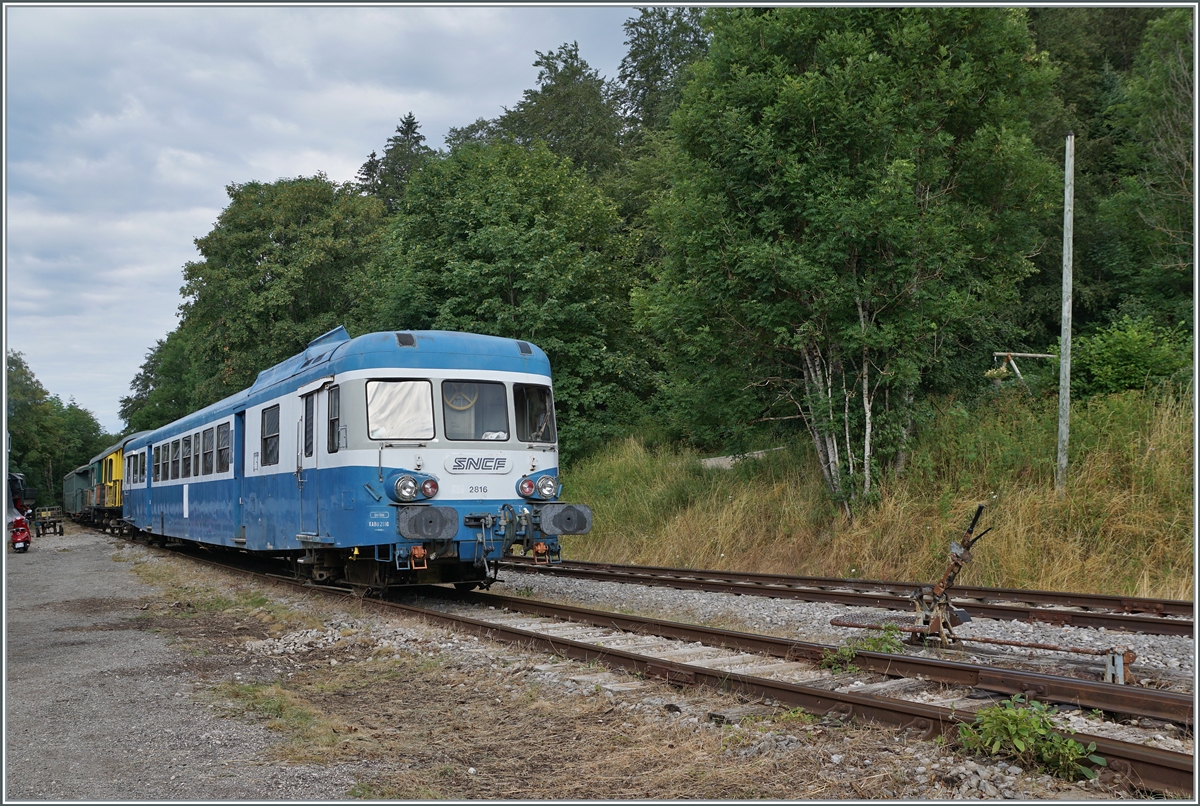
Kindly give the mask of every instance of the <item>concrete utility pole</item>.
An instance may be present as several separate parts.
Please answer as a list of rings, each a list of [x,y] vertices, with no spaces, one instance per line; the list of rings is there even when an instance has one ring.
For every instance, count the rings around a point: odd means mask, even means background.
[[[1057,464],[1055,478],[1056,490],[1060,496],[1065,492],[1068,458],[1070,400],[1071,319],[1072,307],[1073,216],[1073,190],[1074,134],[1070,131],[1066,139],[1063,242],[1062,307],[1060,350],[1060,372],[1057,453]]]

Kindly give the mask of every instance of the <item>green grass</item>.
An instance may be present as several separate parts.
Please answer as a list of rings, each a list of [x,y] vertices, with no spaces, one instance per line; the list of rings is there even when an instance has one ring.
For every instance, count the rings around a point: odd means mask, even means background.
[[[1064,495],[1055,494],[1053,477],[1056,458],[1056,400],[1032,398],[1018,390],[1003,390],[971,406],[942,398],[919,428],[905,477],[883,479],[879,501],[852,521],[829,502],[805,434],[801,433],[783,450],[721,470],[702,468],[699,455],[686,449],[648,448],[636,437],[616,444],[565,472],[570,499],[589,504],[596,514],[592,535],[564,538],[564,557],[588,560],[933,582],[945,569],[950,541],[959,538],[978,502],[987,506],[980,528],[995,527],[973,550],[974,559],[959,576],[961,583],[1192,599],[1193,582],[1193,423],[1191,394],[1133,391],[1094,397],[1072,406],[1069,481]]]

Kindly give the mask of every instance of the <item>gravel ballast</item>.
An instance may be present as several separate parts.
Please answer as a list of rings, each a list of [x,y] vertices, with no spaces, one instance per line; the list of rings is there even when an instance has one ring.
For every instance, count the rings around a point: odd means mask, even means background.
[[[883,728],[842,724],[835,719],[773,717],[721,724],[710,715],[735,713],[746,704],[731,696],[677,688],[468,636],[412,619],[319,600],[267,583],[262,613],[211,614],[180,603],[130,572],[135,563],[178,571],[236,601],[248,591],[244,580],[119,539],[67,525],[67,535],[38,537],[28,555],[7,555],[7,638],[6,801],[21,800],[215,800],[484,799],[1084,799],[1129,797],[1109,783],[1070,783],[999,760],[959,756],[950,748]],[[274,686],[332,727],[324,746],[271,724],[230,699],[229,691],[244,683]],[[628,608],[635,591],[650,590],[665,619],[691,609],[687,593],[625,586],[602,595],[573,585],[568,598],[589,604],[616,594]],[[254,624],[271,607],[303,613],[313,624],[277,633]],[[515,577],[496,591],[542,583]]]

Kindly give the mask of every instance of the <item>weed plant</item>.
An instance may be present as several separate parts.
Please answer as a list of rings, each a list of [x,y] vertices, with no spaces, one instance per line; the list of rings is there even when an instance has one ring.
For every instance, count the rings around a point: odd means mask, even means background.
[[[1191,392],[1131,391],[1093,397],[1072,405],[1069,475],[1064,495],[1054,491],[1057,400],[1031,396],[1020,387],[1005,387],[968,406],[952,398],[938,399],[918,429],[904,476],[884,475],[878,500],[850,520],[829,500],[806,435],[799,431],[785,449],[734,464],[730,470],[704,468],[696,451],[660,446],[652,449],[634,437],[566,470],[567,499],[589,504],[596,513],[592,535],[564,538],[564,556],[584,560],[923,582],[939,579],[947,564],[949,541],[959,538],[979,502],[988,505],[980,528],[995,527],[973,550],[974,559],[958,577],[965,584],[1191,599],[1193,586],[1193,421]]]
[[[820,667],[828,669],[835,673],[860,671],[853,663],[858,652],[865,651],[899,655],[903,650],[899,628],[888,623],[883,630],[849,640],[835,650],[826,650],[819,663]]]
[[[1107,766],[1106,760],[1094,752],[1096,747],[1094,741],[1085,746],[1062,733],[1073,734],[1073,729],[1057,727],[1050,718],[1057,710],[1033,699],[1026,704],[1022,695],[1016,695],[1002,703],[979,710],[973,725],[960,726],[959,739],[963,747],[969,751],[1011,758],[1024,765],[1038,764],[1059,777],[1071,780],[1096,777],[1096,772],[1083,762],[1088,761],[1098,766]]]

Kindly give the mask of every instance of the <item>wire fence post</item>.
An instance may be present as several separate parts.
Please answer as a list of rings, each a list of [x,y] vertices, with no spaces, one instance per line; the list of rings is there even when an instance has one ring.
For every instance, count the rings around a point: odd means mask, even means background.
[[[1056,490],[1060,496],[1065,492],[1068,458],[1070,400],[1071,318],[1072,308],[1073,194],[1074,133],[1067,134],[1064,179],[1063,267],[1062,284],[1062,308],[1060,350],[1060,374],[1057,442],[1057,464],[1055,478]]]

